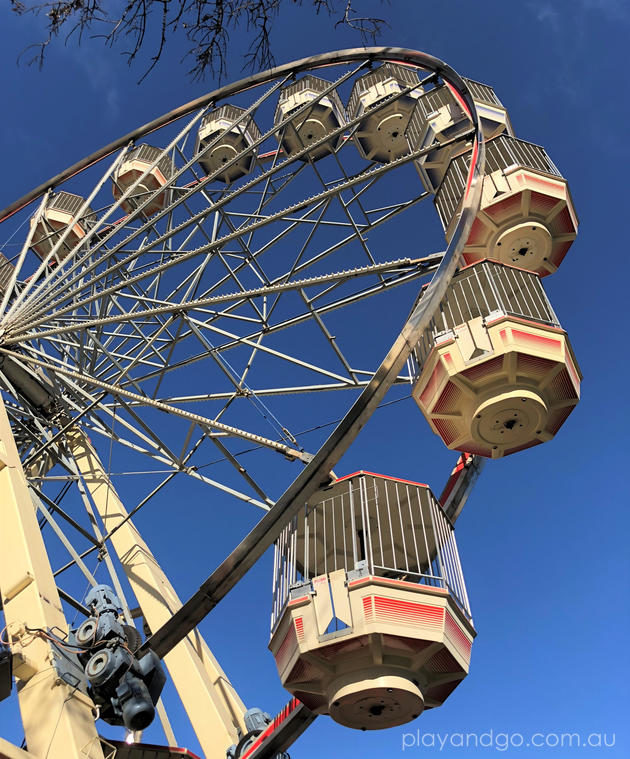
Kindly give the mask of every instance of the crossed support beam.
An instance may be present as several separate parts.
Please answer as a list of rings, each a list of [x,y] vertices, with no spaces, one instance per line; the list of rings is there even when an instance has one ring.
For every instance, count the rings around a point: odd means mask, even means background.
[[[103,750],[95,728],[93,704],[84,694],[63,682],[50,666],[52,653],[49,642],[29,632],[36,629],[67,628],[39,529],[31,493],[26,482],[4,406],[0,404],[0,494],[4,500],[3,516],[6,527],[0,535],[0,580],[7,630],[14,657],[19,697],[29,754],[56,759],[56,753],[84,759],[102,759]],[[131,520],[88,438],[76,427],[66,433],[66,440],[77,468],[94,504],[150,629],[159,628],[183,606],[169,581]],[[226,750],[246,732],[244,721],[245,706],[197,630],[193,630],[165,655],[164,659],[207,759],[223,759]],[[247,759],[271,759],[280,750],[286,750],[317,716],[294,699],[247,751]],[[478,457],[463,454],[450,477],[442,497],[444,507],[448,506],[455,522],[481,469]],[[54,714],[60,715],[57,725],[47,724]],[[24,538],[16,543],[13,537],[17,534]]]
[[[36,513],[14,440],[4,404],[0,398],[0,505],[2,512],[2,529],[0,533],[0,585],[6,627],[2,637],[11,644],[19,703],[29,754],[48,759],[104,759],[95,723],[94,703],[79,690],[62,679],[53,665],[55,658],[53,644],[36,631],[44,632],[53,629],[67,633],[68,627],[37,520]]]
[[[63,680],[53,666],[54,646],[42,635],[53,629],[64,635],[69,630],[37,520],[37,510],[22,467],[4,405],[0,398],[0,493],[3,528],[0,532],[0,584],[6,627],[2,637],[10,644],[28,754],[12,746],[20,755],[52,759],[105,759],[95,724],[96,709],[90,698]],[[175,591],[131,520],[88,438],[77,427],[67,433],[66,439],[80,475],[120,561],[149,628],[158,629],[182,606]],[[165,663],[207,759],[224,759],[226,750],[246,732],[244,721],[245,706],[198,631],[194,630],[165,657]]]
[[[126,511],[95,450],[83,432],[75,428],[66,435],[72,455],[111,542],[133,591],[145,621],[151,630],[159,629],[182,605],[173,587]],[[197,629],[193,631],[164,657],[164,661],[207,759],[225,759],[225,750],[247,732],[244,723],[245,706]]]

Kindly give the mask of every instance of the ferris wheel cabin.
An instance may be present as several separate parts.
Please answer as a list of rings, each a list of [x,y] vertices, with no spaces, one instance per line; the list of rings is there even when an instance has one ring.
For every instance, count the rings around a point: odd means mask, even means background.
[[[463,260],[468,264],[488,258],[529,270],[543,276],[555,271],[563,260],[577,233],[578,222],[567,183],[542,147],[516,138],[505,133],[486,143],[486,163],[480,208],[463,251]],[[435,204],[445,230],[447,240],[451,240],[459,215],[459,211],[465,188],[470,156],[469,152],[452,159],[435,197]]]
[[[226,104],[208,113],[201,122],[197,137],[196,151],[199,164],[207,176],[214,175],[215,180],[227,183],[234,181],[248,174],[253,169],[258,149],[252,145],[262,137],[260,131],[253,119],[246,110],[230,104]]]
[[[39,218],[33,217],[30,224],[35,226],[32,237],[31,248],[41,260],[45,260],[54,249],[54,253],[49,262],[54,265],[64,260],[81,242],[94,222],[95,215],[91,208],[87,207],[81,212],[86,200],[82,197],[65,191],[61,191],[51,195]]]
[[[409,359],[414,398],[435,433],[439,435],[449,448],[496,459],[552,439],[579,401],[581,375],[568,338],[557,319],[537,274],[491,261],[485,261],[465,268],[454,277],[440,306]]]
[[[343,105],[336,91],[331,88],[332,84],[326,80],[307,75],[281,90],[274,118],[274,126],[279,127],[281,123],[299,109],[304,110],[281,129],[276,136],[287,155],[291,156],[320,141],[342,127],[346,120]],[[340,131],[336,136],[324,142],[300,158],[304,161],[318,160],[337,150],[343,143],[343,135]]]
[[[151,216],[166,207],[170,201],[171,192],[167,189],[159,193],[160,188],[165,188],[175,173],[175,167],[171,158],[161,149],[145,144],[141,144],[129,151],[114,174],[112,188],[114,198],[118,200],[125,192],[130,191],[129,195],[120,203],[126,213],[131,213],[150,198],[149,202],[141,211],[147,216]]]
[[[443,85],[423,94],[417,101],[406,130],[406,137],[411,150],[424,149],[436,143],[440,145],[421,157],[416,163],[423,183],[429,192],[435,192],[441,184],[451,159],[468,149],[464,139],[447,144],[451,140],[465,135],[472,130],[472,123],[458,100],[447,85]],[[507,110],[497,96],[492,87],[469,79],[465,79],[476,107],[484,138],[490,140],[502,133],[514,135]]]
[[[412,68],[392,63],[385,63],[369,73],[364,75],[356,80],[348,104],[348,113],[351,120],[363,116],[354,133],[355,143],[360,153],[364,158],[382,163],[387,163],[409,153],[409,147],[404,134],[412,112],[423,91],[417,74]]]
[[[359,729],[381,729],[403,724],[417,717],[425,709],[439,706],[468,673],[472,641],[475,635],[453,529],[428,486],[362,471],[335,481],[330,487],[318,492],[282,533],[275,546],[272,628],[270,645],[283,686],[317,714],[328,714],[341,725]]]

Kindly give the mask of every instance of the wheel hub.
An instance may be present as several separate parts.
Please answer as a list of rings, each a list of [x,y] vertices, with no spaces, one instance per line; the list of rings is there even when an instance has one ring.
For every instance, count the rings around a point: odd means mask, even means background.
[[[536,438],[543,430],[548,410],[542,398],[535,392],[516,389],[491,398],[480,404],[473,417],[472,432],[474,439],[486,445],[491,445],[494,450],[517,447],[525,444]]]
[[[110,665],[111,656],[108,650],[103,650],[91,657],[86,666],[86,675],[91,679],[95,679],[102,675],[107,670]]]
[[[503,263],[510,265],[521,266],[530,270],[534,270],[538,268],[547,260],[551,253],[553,240],[549,231],[543,224],[532,221],[524,223],[511,227],[499,235],[495,245],[494,256]]]
[[[213,165],[217,168],[236,157],[237,151],[231,144],[222,144],[211,151],[207,160],[209,164]]]
[[[424,701],[419,687],[409,679],[398,674],[383,674],[375,677],[371,671],[357,674],[350,683],[347,677],[342,681],[338,680],[330,687],[329,714],[337,722],[347,727],[364,730],[381,729],[402,725],[416,718],[424,710]]]

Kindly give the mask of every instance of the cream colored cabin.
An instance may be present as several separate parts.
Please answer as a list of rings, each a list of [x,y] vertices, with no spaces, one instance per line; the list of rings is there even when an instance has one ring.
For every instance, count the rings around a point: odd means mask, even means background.
[[[343,106],[339,97],[335,90],[330,90],[331,82],[307,74],[281,91],[274,119],[274,126],[278,126],[301,108],[300,112],[275,134],[287,155],[291,156],[320,141],[330,134],[342,127],[346,120]],[[318,160],[336,151],[344,141],[343,132],[339,133],[301,156],[301,160]]]
[[[468,673],[472,641],[475,636],[453,529],[427,485],[361,471],[335,481],[330,487],[318,492],[282,533],[275,546],[271,648],[283,686],[317,714],[327,714],[344,726],[359,729],[380,729],[401,725],[417,717],[425,709],[439,706]]]
[[[202,120],[197,137],[196,152],[198,156],[198,162],[206,175],[213,175],[215,180],[227,183],[234,181],[250,173],[253,169],[258,151],[254,144],[262,136],[251,115],[246,115],[246,110],[227,103],[207,114]]]
[[[163,155],[163,150],[146,144],[142,144],[135,147],[127,153],[114,175],[113,179],[112,190],[114,198],[118,200],[125,193],[131,189],[130,194],[122,201],[121,206],[126,213],[130,214],[146,202],[142,209],[142,213],[146,216],[151,216],[166,207],[170,201],[171,193],[167,185],[176,171],[172,159],[167,155]]]
[[[447,143],[472,131],[472,123],[457,97],[446,84],[425,93],[419,98],[409,121],[405,136],[411,149],[416,150],[436,145],[436,147],[418,160],[416,164],[424,185],[429,192],[435,192],[443,179],[451,159],[468,149],[464,139]],[[466,83],[474,101],[485,140],[489,140],[503,133],[514,135],[507,111],[490,86],[465,78]]]
[[[83,197],[63,191],[51,195],[38,221],[31,220],[31,225],[35,224],[31,244],[32,249],[43,261],[55,249],[54,253],[49,262],[54,265],[64,260],[81,242],[94,222],[94,212],[88,207],[79,218],[78,215],[85,202]],[[68,228],[71,227],[61,243],[60,240]]]
[[[486,159],[481,205],[463,252],[463,261],[468,264],[487,259],[491,259],[532,271],[542,276],[554,272],[563,260],[577,233],[578,222],[567,183],[542,147],[508,135],[503,134],[485,143]],[[444,227],[447,240],[451,239],[456,225],[465,188],[470,156],[469,152],[453,159],[435,197],[435,204]]]
[[[386,63],[369,73],[364,75],[356,80],[348,104],[348,113],[350,120],[364,115],[354,132],[354,141],[360,153],[364,158],[382,163],[387,163],[409,153],[409,148],[405,135],[409,119],[418,99],[423,93],[417,73],[411,68],[398,64]]]
[[[454,277],[440,306],[410,359],[414,398],[433,430],[449,448],[494,458],[514,453],[552,439],[579,401],[581,374],[567,336],[561,327],[545,294],[538,275],[489,260],[466,268]]]

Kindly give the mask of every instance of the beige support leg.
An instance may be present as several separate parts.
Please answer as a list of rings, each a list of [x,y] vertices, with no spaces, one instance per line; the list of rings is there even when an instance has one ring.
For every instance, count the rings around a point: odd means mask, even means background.
[[[178,743],[173,730],[161,697],[156,704],[156,710],[166,737],[167,743],[169,747],[178,747]]]
[[[4,635],[10,642],[13,655],[19,703],[29,755],[44,759],[103,759],[93,714],[94,703],[86,696],[59,679],[52,665],[52,648],[48,641],[30,633],[25,629],[68,629],[30,495],[4,405],[0,398],[0,510],[2,525],[0,532],[0,585],[7,629]]]
[[[98,455],[84,434],[74,429],[68,436],[68,442],[79,470],[108,532],[123,523],[109,539],[120,560],[147,623],[155,631],[181,607],[181,603],[168,579],[131,520],[124,521],[128,514],[101,464]],[[238,731],[245,732],[243,717],[245,706],[199,633],[194,631],[168,654],[164,660],[207,759],[224,759],[226,749],[238,740]]]
[[[4,739],[0,738],[0,759],[37,759],[34,755],[12,744]]]

